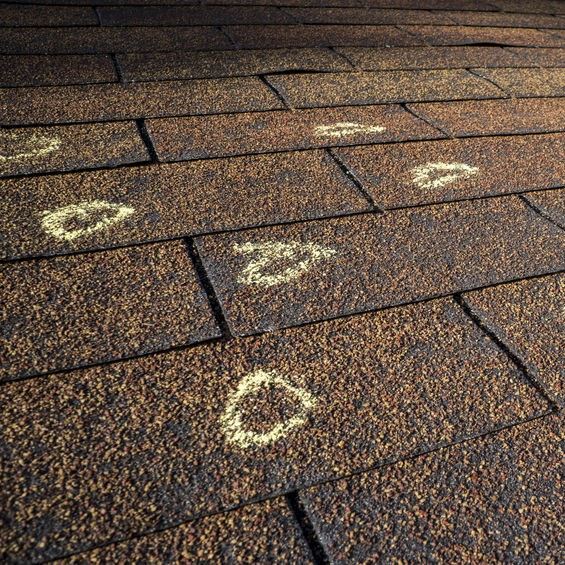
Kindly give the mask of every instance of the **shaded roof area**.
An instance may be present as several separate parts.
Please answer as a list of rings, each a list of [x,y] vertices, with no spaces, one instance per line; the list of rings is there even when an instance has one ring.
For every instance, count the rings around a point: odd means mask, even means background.
[[[562,550],[564,506],[562,501],[565,263],[565,3],[553,0],[170,0],[15,0],[0,4],[0,288],[3,292],[0,319],[0,559],[4,562],[287,562],[291,563],[424,562],[559,562]]]

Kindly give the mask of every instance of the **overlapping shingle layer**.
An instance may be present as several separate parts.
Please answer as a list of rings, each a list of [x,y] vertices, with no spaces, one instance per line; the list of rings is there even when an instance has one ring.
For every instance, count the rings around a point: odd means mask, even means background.
[[[0,317],[0,560],[8,562],[450,562],[559,562],[562,550],[562,442],[565,228],[564,7],[556,0],[193,0],[16,0],[0,5],[0,287],[3,296]]]

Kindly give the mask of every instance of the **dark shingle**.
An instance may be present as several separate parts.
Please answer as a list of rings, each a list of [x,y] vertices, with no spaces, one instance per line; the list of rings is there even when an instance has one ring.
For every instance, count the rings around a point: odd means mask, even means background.
[[[493,434],[372,472],[308,490],[303,496],[307,510],[333,563],[393,561],[400,556],[407,562],[438,562],[461,563],[496,562],[560,562],[561,517],[564,509],[560,493],[563,456],[563,425],[561,416],[553,415]]]
[[[212,52],[179,52],[146,54],[122,54],[117,57],[125,81],[141,81],[171,79],[215,78],[292,71],[341,71],[351,69],[351,65],[342,57],[326,48],[305,48],[305,49],[239,50]],[[481,64],[478,60],[474,66]]]
[[[321,151],[315,151],[197,162],[188,164],[168,165],[115,170],[7,181],[0,184],[4,195],[4,213],[0,221],[1,230],[5,237],[0,243],[1,258],[12,258],[104,248],[131,243],[171,238],[207,232],[336,215],[367,210],[367,201],[328,155]],[[126,220],[106,229],[68,241],[54,238],[42,228],[40,218],[43,210],[69,206],[88,201],[107,201],[133,210]]]
[[[370,73],[327,73],[323,75],[296,75],[268,76],[269,81],[293,107],[312,107],[371,104],[395,102],[493,98],[505,96],[503,92],[489,82],[475,76],[465,70],[430,70],[426,71],[386,71]]]
[[[102,167],[149,160],[149,155],[135,122],[60,126],[36,128],[20,128],[0,130],[0,144],[2,148],[0,155],[0,177],[10,175]]]
[[[3,362],[0,368],[0,377],[2,381],[142,354],[200,341],[219,334],[206,300],[197,280],[185,247],[182,243],[176,242],[43,260],[0,265],[0,285],[3,290],[4,314],[2,333]],[[88,231],[108,229],[114,222],[125,221],[132,211],[127,207],[104,201],[94,200],[46,210],[38,220],[55,239],[73,239]],[[99,217],[102,212],[104,217],[93,225],[84,225],[85,217]]]
[[[366,215],[202,237],[197,240],[203,261],[234,333],[244,335],[443,295],[534,275],[557,271],[565,267],[565,232],[541,217],[516,197],[504,197],[395,211],[382,215]]]
[[[0,388],[4,443],[11,472],[0,474],[0,486],[9,500],[0,546],[16,561],[38,561],[159,529],[202,515],[227,509],[329,478],[335,478],[486,432],[512,422],[544,413],[549,406],[522,374],[450,299],[256,337],[200,346],[177,352],[41,378]]]
[[[417,104],[411,104],[410,109],[450,134],[458,136],[465,136],[497,134],[539,133],[565,130],[565,107],[562,99],[540,98],[540,99],[468,101],[441,103]]]
[[[429,139],[444,137],[441,133],[396,105],[343,108],[249,113],[200,118],[179,118],[167,120],[149,120],[147,126],[161,160],[180,160],[299,149],[414,139]]]
[[[152,82],[128,84],[106,84],[78,86],[0,89],[0,123],[15,125],[27,124],[60,123],[130,119],[136,118],[277,109],[283,106],[274,93],[257,77],[168,82]]]
[[[335,150],[341,160],[371,195],[378,206],[385,208],[426,204],[445,201],[556,187],[565,185],[565,135],[560,134],[463,139],[347,148]]]

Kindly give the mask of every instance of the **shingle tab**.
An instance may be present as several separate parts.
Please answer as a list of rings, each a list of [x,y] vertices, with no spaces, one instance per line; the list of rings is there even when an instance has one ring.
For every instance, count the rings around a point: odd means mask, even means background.
[[[557,271],[565,267],[565,232],[541,217],[516,197],[503,197],[360,216],[239,232],[198,238],[197,243],[206,269],[215,288],[233,333],[243,335],[434,297],[533,275]]]
[[[422,10],[408,10],[353,8],[287,8],[286,11],[299,21],[308,24],[360,24],[365,25],[372,24],[376,25],[389,24],[453,24],[452,20],[444,14]]]
[[[57,27],[33,29],[11,28],[0,28],[0,52],[6,54],[64,54],[132,52],[187,50],[195,49],[200,50],[227,49],[231,48],[231,42],[215,27],[130,27],[126,28],[102,27]]]
[[[336,151],[340,159],[361,183],[379,207],[388,208],[417,205],[545,188],[565,186],[565,134],[560,134],[519,136],[465,139],[345,148]]]
[[[502,68],[500,69],[473,69],[474,72],[484,77],[493,82],[506,92],[516,97],[538,97],[565,96],[565,69],[559,68],[526,69],[522,68]]]
[[[562,403],[565,401],[565,370],[562,363],[565,346],[565,321],[563,317],[563,306],[565,295],[565,274],[532,279],[485,289],[465,294],[464,298],[474,313],[508,346],[524,361],[531,372],[542,384],[552,396]]]
[[[165,160],[192,159],[277,151],[412,139],[428,139],[443,137],[442,133],[407,112],[398,105],[323,109],[249,113],[234,115],[208,116],[204,118],[179,118],[167,120],[148,120],[147,126],[160,159]]]
[[[561,189],[562,190],[556,190],[544,191],[536,193],[530,193],[525,195],[528,201],[565,229],[565,190]]]
[[[565,130],[565,107],[562,99],[541,98],[539,99],[527,99],[472,101],[420,104],[411,104],[409,108],[419,115],[430,121],[451,135],[462,136],[497,134],[541,133]]]
[[[302,494],[309,515],[332,563],[371,562],[431,562],[438,563],[519,562],[560,562],[563,506],[560,490],[563,458],[563,418],[556,414],[500,432],[378,470],[311,489]]]
[[[360,68],[366,70],[407,70],[455,68],[484,67],[533,66],[533,64],[499,47],[466,46],[439,47],[383,48],[337,48],[338,52],[343,54],[356,65]]]
[[[323,75],[309,75],[305,74],[274,76],[268,76],[269,81],[293,107],[312,107],[346,105],[357,105],[396,102],[492,98],[505,96],[502,91],[490,83],[473,75],[465,70],[431,70],[427,71],[386,71],[370,73],[327,73]]]
[[[120,68],[125,81],[209,78],[240,76],[291,71],[315,71],[322,72],[350,70],[351,66],[344,58],[325,48],[307,48],[303,49],[239,50],[212,52],[179,52],[146,54],[122,54],[117,56]],[[481,64],[478,60],[474,66]]]
[[[98,253],[0,265],[0,286],[3,290],[2,353],[0,376],[2,381],[142,354],[200,341],[219,334],[204,294],[199,285],[185,247],[181,241]],[[131,214],[130,208],[96,200],[67,207],[45,211],[42,220],[45,229],[51,231],[54,237],[71,239],[80,236],[83,231],[101,229]],[[87,228],[80,223],[85,217],[111,210],[115,214]]]
[[[305,47],[350,46],[384,46],[393,45],[397,46],[424,45],[425,42],[394,26],[382,26],[360,25],[354,26],[332,25],[286,25],[252,26],[227,26],[223,28],[230,38],[239,46],[243,48]]]
[[[7,498],[3,510],[7,519],[0,545],[14,561],[38,561],[175,524],[200,515],[219,511],[415,454],[546,412],[549,404],[497,346],[450,300],[439,301],[247,339],[203,345],[180,351],[0,387],[4,442],[10,471],[0,475],[0,485]]]
[[[557,37],[551,35],[535,29],[525,29],[489,27],[455,26],[427,26],[407,25],[400,28],[421,38],[431,45],[460,45],[481,43],[491,43],[499,45],[542,47],[564,47],[564,42]]]
[[[241,6],[140,6],[114,6],[98,8],[102,25],[109,26],[179,26],[186,25],[190,26],[211,25],[246,24],[276,24],[295,23],[294,19],[281,10],[274,7],[260,6],[245,7]]]
[[[452,20],[459,24],[466,26],[490,26],[499,27],[518,28],[522,27],[527,28],[561,28],[565,27],[565,23],[562,19],[550,15],[530,14],[505,13],[497,12],[476,12],[468,11],[460,12],[452,11],[447,13]]]
[[[183,524],[175,528],[103,547],[62,560],[61,564],[82,564],[86,561],[90,563],[149,562],[157,563],[170,562],[197,562],[273,563],[277,562],[296,563],[310,563],[312,558],[306,542],[290,509],[284,498],[277,498],[237,509],[226,514],[216,515]]]
[[[4,198],[0,227],[4,237],[0,244],[0,258],[16,258],[100,248],[266,224],[309,219],[367,210],[370,206],[355,186],[341,171],[333,159],[323,151],[314,151],[208,161],[185,164],[165,165],[29,179],[18,179],[0,183]],[[93,201],[103,201],[134,210],[126,219],[103,230],[85,234],[70,241],[56,238],[44,230],[41,221],[41,212]],[[109,218],[115,214],[110,209]]]
[[[565,67],[565,49],[553,48],[538,48],[518,47],[516,48],[508,48],[508,49],[519,56],[524,58],[538,66],[543,67]]]
[[[553,14],[560,13],[565,13],[565,8],[561,0],[537,0],[533,2],[530,0],[489,0],[490,3],[498,9],[506,12],[543,13]]]
[[[39,5],[30,5],[4,4],[0,6],[0,21],[3,26],[25,27],[30,26],[98,26],[98,21],[94,9],[90,7],[70,7]]]
[[[135,122],[44,127],[40,128],[20,128],[0,130],[0,177],[11,175],[90,168],[114,166],[122,164],[149,160],[149,155]]]
[[[115,69],[110,57],[105,55],[62,55],[58,56],[40,55],[0,55],[0,86],[4,87],[58,85],[95,83],[116,81],[117,77]]]
[[[77,86],[0,89],[0,123],[13,125],[117,120],[150,117],[264,110],[282,108],[282,104],[275,94],[257,77],[183,81],[153,82],[127,84],[109,84]]]

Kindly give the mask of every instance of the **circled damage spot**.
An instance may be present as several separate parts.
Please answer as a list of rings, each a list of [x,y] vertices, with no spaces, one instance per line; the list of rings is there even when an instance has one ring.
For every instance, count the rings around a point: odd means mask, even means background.
[[[434,162],[418,166],[412,169],[412,181],[419,187],[423,189],[434,189],[441,188],[460,179],[467,179],[479,173],[479,168],[464,163],[456,162],[447,163],[441,162]]]
[[[309,414],[314,408],[316,404],[316,398],[308,391],[301,387],[297,386],[284,377],[273,371],[256,370],[242,378],[235,391],[230,394],[225,410],[221,417],[221,425],[227,441],[244,449],[255,446],[262,447],[269,445],[285,437],[293,430],[305,424]],[[292,416],[273,425],[267,432],[257,432],[246,428],[242,414],[242,405],[247,397],[261,393],[267,394],[270,388],[277,388],[296,401],[296,411]]]
[[[77,239],[108,228],[136,212],[133,207],[122,204],[118,204],[100,200],[94,200],[77,203],[52,210],[43,211],[41,222],[43,229],[52,236],[58,239],[71,242]]]
[[[339,122],[334,124],[317,126],[314,131],[315,135],[323,137],[332,137],[339,138],[356,134],[363,133],[369,134],[382,133],[387,130],[384,127],[376,125],[368,125],[355,122]]]
[[[6,132],[2,132],[2,146],[4,148],[0,154],[0,162],[17,161],[46,155],[55,151],[61,146],[61,141],[58,137],[42,135],[35,133],[25,139],[26,133],[11,131]]]
[[[317,263],[338,254],[336,250],[311,243],[270,241],[259,243],[248,242],[243,244],[235,244],[233,248],[236,253],[248,256],[256,256],[243,269],[237,280],[240,284],[270,287],[285,283],[300,276],[311,269]],[[278,272],[274,272],[274,268],[278,263],[292,263]]]

